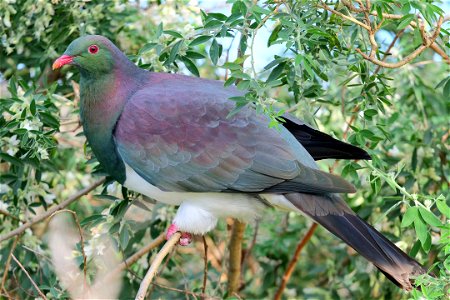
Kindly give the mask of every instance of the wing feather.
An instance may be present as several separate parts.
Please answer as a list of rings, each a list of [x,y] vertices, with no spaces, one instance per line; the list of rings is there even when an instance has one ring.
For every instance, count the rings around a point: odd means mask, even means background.
[[[227,117],[236,105],[233,101],[228,100],[229,94],[223,92],[224,88],[213,82],[207,80],[204,87],[193,86],[178,78],[176,84],[169,81],[145,87],[136,93],[127,103],[115,129],[115,141],[122,159],[141,176],[152,184],[165,191],[212,192],[272,192],[276,193],[297,192],[315,193],[350,192],[354,190],[353,186],[341,178],[315,169],[313,160],[297,140],[288,142],[285,137],[292,134],[282,127],[282,134],[276,129],[268,127],[269,120],[266,116],[257,114],[251,107],[245,107],[232,117]]]

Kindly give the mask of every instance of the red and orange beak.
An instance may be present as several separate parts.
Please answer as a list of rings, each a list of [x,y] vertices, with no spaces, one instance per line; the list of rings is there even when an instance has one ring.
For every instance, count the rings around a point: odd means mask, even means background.
[[[54,61],[53,66],[52,64],[52,69],[54,70],[62,67],[63,66],[72,62],[74,57],[66,54],[63,55]]]

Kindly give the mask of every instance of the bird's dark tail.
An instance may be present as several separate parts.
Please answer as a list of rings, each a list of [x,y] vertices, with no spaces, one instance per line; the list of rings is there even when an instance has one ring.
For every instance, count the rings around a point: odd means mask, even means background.
[[[309,216],[315,221],[323,226],[332,233],[344,241],[361,255],[371,262],[393,282],[400,287],[406,290],[411,290],[413,286],[413,277],[427,272],[425,268],[401,250],[370,225],[357,216],[338,195],[334,194],[322,195],[300,194],[285,194],[285,197],[300,210]]]

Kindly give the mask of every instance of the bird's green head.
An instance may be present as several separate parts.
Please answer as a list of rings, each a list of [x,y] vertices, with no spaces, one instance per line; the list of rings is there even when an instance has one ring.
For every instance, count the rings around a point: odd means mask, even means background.
[[[54,70],[62,67],[67,64],[76,66],[80,68],[82,75],[98,76],[103,74],[107,74],[113,71],[118,56],[123,55],[120,51],[111,41],[104,37],[99,35],[87,35],[75,39],[68,47],[62,56],[55,60],[52,66]]]

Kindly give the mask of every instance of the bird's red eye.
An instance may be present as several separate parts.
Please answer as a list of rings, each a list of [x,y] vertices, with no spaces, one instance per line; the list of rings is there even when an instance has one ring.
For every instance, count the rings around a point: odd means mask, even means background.
[[[88,49],[89,53],[94,54],[96,54],[97,53],[99,49],[97,45],[90,45]]]

